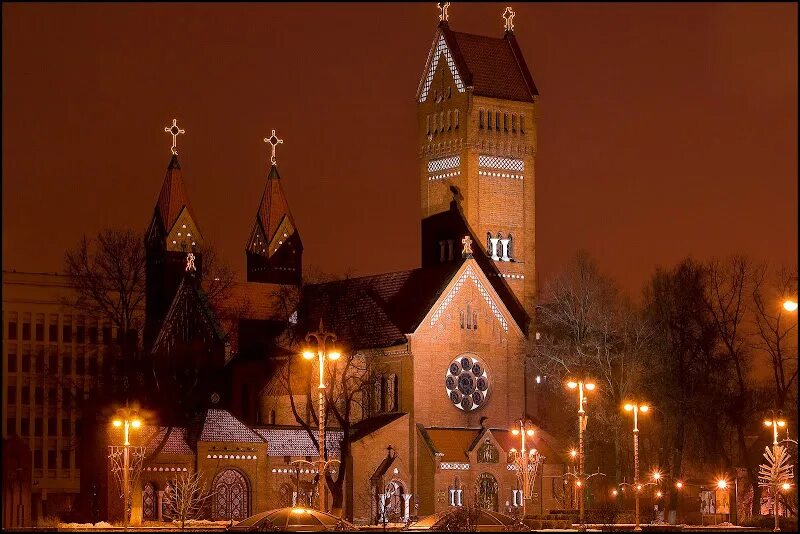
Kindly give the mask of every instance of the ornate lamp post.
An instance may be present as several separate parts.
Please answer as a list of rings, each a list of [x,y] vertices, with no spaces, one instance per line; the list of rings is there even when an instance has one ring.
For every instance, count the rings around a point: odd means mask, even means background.
[[[586,400],[586,396],[588,392],[595,390],[596,385],[593,381],[587,380],[579,380],[577,381],[569,381],[567,384],[568,388],[577,390],[579,394],[579,408],[578,412],[579,420],[579,452],[578,450],[579,471],[576,485],[579,489],[579,519],[582,531],[585,527],[585,484],[582,483],[585,476],[584,432],[587,424],[587,416],[584,407]]]
[[[112,424],[115,428],[123,428],[123,436],[124,440],[123,447],[123,472],[122,476],[123,484],[123,493],[124,507],[123,511],[124,523],[124,529],[127,530],[128,526],[128,514],[130,495],[129,480],[130,458],[130,447],[129,434],[130,428],[137,429],[141,427],[141,420],[137,417],[126,412],[121,417],[113,419]]]
[[[530,498],[532,491],[531,484],[540,463],[541,457],[535,448],[526,448],[526,436],[531,438],[535,435],[534,425],[528,420],[520,419],[514,424],[518,427],[511,430],[513,436],[520,436],[521,440],[520,460],[517,464],[517,468],[522,480],[522,503],[523,519],[526,514],[526,501]],[[533,471],[533,478],[530,472],[531,468]]]
[[[778,428],[786,428],[788,424],[779,412],[777,415],[773,410],[771,418],[763,420],[766,427],[772,427],[773,433],[773,458],[777,459],[779,456],[779,450],[780,445],[778,433]],[[777,484],[773,484],[771,488],[773,503],[773,509],[775,522],[774,525],[774,531],[777,532],[781,530],[779,524],[779,516],[778,512],[779,494]],[[789,489],[791,485],[785,486],[789,483],[784,483],[781,488],[785,491]]]
[[[635,531],[641,531],[640,520],[640,503],[639,498],[642,487],[639,481],[639,465],[638,442],[638,416],[639,412],[646,413],[649,411],[649,406],[644,404],[640,405],[637,401],[637,403],[627,403],[624,407],[625,411],[633,413],[634,426],[633,430],[634,450],[634,480],[635,502]]]
[[[318,401],[319,405],[318,428],[319,459],[318,476],[318,488],[320,509],[325,512],[327,507],[326,498],[326,481],[325,474],[326,470],[325,453],[325,416],[326,412],[325,399],[325,391],[326,387],[324,379],[325,361],[330,360],[334,361],[339,359],[341,355],[333,346],[336,340],[336,334],[324,331],[323,323],[321,318],[318,331],[307,334],[305,340],[310,343],[313,339],[317,346],[316,355],[310,347],[303,350],[303,357],[307,360],[313,360],[315,356],[318,358],[319,370]],[[331,342],[331,348],[327,347],[327,342]]]

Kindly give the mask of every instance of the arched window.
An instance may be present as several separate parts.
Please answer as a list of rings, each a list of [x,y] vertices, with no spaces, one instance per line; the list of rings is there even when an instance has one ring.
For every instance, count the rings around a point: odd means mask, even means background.
[[[147,482],[144,486],[142,492],[142,517],[143,521],[155,521],[157,518],[157,495],[153,482]]]
[[[480,109],[479,112],[479,129],[483,129],[484,127],[484,113],[485,113],[483,109]]]
[[[455,109],[457,110],[454,110],[454,128],[457,129],[459,128],[459,110]]]
[[[493,126],[493,115],[492,111],[488,110],[487,111],[487,128],[488,130],[492,130]]]
[[[215,519],[234,520],[241,520],[249,516],[249,486],[244,476],[240,471],[233,469],[226,469],[216,475],[212,484],[212,491],[214,491],[213,510],[213,515]]]

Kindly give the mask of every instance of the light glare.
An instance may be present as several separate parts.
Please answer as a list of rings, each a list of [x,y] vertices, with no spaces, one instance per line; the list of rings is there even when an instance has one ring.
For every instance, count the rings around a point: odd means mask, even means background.
[[[303,352],[303,357],[308,360],[310,360],[314,358],[314,353],[309,350]]]
[[[784,309],[790,312],[795,312],[798,308],[798,304],[795,300],[787,299],[783,304]]]
[[[122,421],[118,419],[116,419],[112,421],[112,423],[114,427],[118,427],[122,426]]]
[[[575,382],[571,382],[573,381],[569,382],[568,382],[567,386],[571,389],[575,389],[576,388],[578,384]]]

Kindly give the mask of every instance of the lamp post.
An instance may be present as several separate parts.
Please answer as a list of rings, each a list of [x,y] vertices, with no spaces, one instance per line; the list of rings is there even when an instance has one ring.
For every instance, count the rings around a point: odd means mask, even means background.
[[[116,418],[112,421],[112,425],[117,428],[123,427],[123,436],[124,440],[123,447],[123,498],[124,502],[123,517],[124,530],[128,530],[128,512],[130,496],[129,480],[130,458],[130,447],[129,434],[130,428],[138,429],[141,425],[141,421],[138,417],[125,413],[122,417]]]
[[[532,423],[527,420],[519,419],[515,424],[520,428],[515,428],[511,431],[514,436],[521,435],[521,460],[523,488],[522,504],[523,520],[526,514],[526,500],[530,494],[530,490],[529,486],[530,482],[528,474],[529,466],[529,452],[526,446],[526,436],[533,438],[535,431]],[[534,453],[536,449],[531,449],[530,453]]]
[[[639,465],[638,442],[638,436],[639,432],[638,425],[638,416],[639,412],[646,413],[649,411],[649,406],[644,404],[640,405],[637,401],[637,403],[627,403],[624,407],[625,411],[633,413],[633,417],[634,425],[633,430],[634,452],[634,479],[635,501],[635,531],[641,531],[640,520],[640,501],[639,497],[642,486],[639,481]]]
[[[332,346],[336,339],[336,334],[324,331],[322,319],[320,319],[319,330],[306,335],[306,342],[315,341],[317,346],[316,355],[318,359],[319,369],[318,402],[319,406],[318,427],[318,445],[319,456],[318,479],[318,488],[320,509],[325,512],[327,508],[326,497],[326,483],[325,472],[326,468],[325,455],[325,416],[326,412],[325,399],[325,392],[326,386],[324,380],[325,360],[338,360],[341,354]],[[314,360],[315,354],[311,347],[303,350],[303,357],[308,360]],[[328,341],[332,344],[331,349],[326,348]]]
[[[581,529],[585,528],[584,522],[585,514],[585,486],[582,482],[584,475],[585,464],[584,447],[584,433],[587,423],[587,418],[584,406],[586,399],[587,392],[592,391],[596,388],[596,384],[591,381],[577,380],[579,381],[569,381],[567,384],[568,388],[577,390],[579,394],[579,408],[578,412],[579,420],[579,449],[578,453],[579,467],[579,471],[576,484],[579,488],[579,518]]]
[[[777,450],[779,446],[778,431],[778,427],[782,428],[787,427],[787,422],[785,421],[780,413],[777,414],[773,411],[770,419],[765,419],[763,424],[767,427],[772,427],[773,433],[773,458],[777,458]],[[776,532],[780,531],[778,509],[778,488],[773,486],[772,491],[774,519],[774,531]]]

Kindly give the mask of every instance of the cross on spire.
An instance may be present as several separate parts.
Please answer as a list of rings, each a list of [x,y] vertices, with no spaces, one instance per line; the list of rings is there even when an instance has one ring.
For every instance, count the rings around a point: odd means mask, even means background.
[[[177,136],[185,133],[185,130],[177,126],[177,119],[173,119],[171,126],[165,127],[165,132],[172,134],[172,144],[171,151],[173,155],[177,155]]]
[[[268,138],[264,138],[264,142],[265,142],[271,145],[272,154],[271,155],[271,163],[274,167],[276,164],[276,146],[279,144],[283,144],[283,140],[277,137],[275,129],[272,129],[271,136]]]
[[[513,20],[515,13],[512,8],[508,6],[502,16],[505,22],[505,32],[513,32]]]
[[[439,17],[441,22],[447,22],[449,17],[448,13],[448,9],[451,2],[438,2],[437,6],[439,7],[440,13]]]

